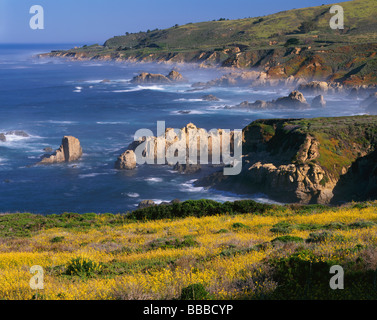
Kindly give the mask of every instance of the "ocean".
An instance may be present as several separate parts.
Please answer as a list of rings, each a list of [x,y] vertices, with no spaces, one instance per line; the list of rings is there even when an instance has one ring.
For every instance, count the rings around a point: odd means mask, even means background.
[[[205,173],[188,175],[177,173],[168,166],[143,165],[132,171],[118,171],[114,169],[114,163],[118,157],[133,140],[135,132],[142,128],[150,129],[156,134],[157,121],[166,121],[166,127],[180,128],[191,122],[201,128],[241,129],[254,120],[264,118],[295,118],[325,116],[342,116],[358,114],[358,101],[336,96],[326,97],[328,104],[326,108],[309,110],[244,111],[224,109],[225,105],[234,105],[244,101],[269,100],[288,95],[289,90],[284,88],[267,88],[263,90],[243,87],[214,87],[199,91],[190,91],[194,82],[211,80],[231,71],[217,68],[200,68],[196,65],[138,64],[95,61],[69,61],[61,59],[36,59],[33,55],[59,49],[67,49],[74,46],[69,44],[55,45],[0,45],[0,134],[15,130],[25,131],[30,137],[22,137],[9,134],[6,142],[0,142],[0,213],[25,212],[47,214],[70,212],[122,213],[135,209],[140,201],[150,199],[158,203],[175,199],[212,199],[218,201],[230,201],[242,199],[252,199],[263,202],[272,202],[264,194],[241,195],[193,186],[193,182]],[[75,136],[80,140],[84,155],[78,162],[39,166],[35,165],[45,153],[43,149],[50,146],[53,150],[58,148],[64,135]],[[132,78],[142,72],[168,74],[174,66],[189,82],[170,85],[141,85],[129,83]],[[203,101],[201,97],[208,94],[214,94],[221,101]],[[306,96],[309,101],[314,97]]]

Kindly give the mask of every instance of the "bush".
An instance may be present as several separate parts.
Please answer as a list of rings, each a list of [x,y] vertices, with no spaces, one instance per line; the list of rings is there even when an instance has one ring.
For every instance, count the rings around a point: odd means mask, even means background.
[[[314,31],[317,27],[317,23],[314,21],[304,21],[299,28],[299,30],[303,33],[307,33],[311,31]]]
[[[183,300],[203,300],[207,298],[209,293],[206,290],[202,283],[195,283],[197,284],[192,284],[182,289],[180,299]]]
[[[287,40],[285,44],[285,48],[286,47],[293,45],[298,45],[300,43],[299,39],[295,38],[291,38]]]
[[[376,225],[374,222],[370,221],[360,221],[353,223],[348,226],[353,229],[362,228],[367,228],[372,227]]]
[[[83,258],[73,258],[67,266],[66,273],[68,275],[83,277],[90,277],[94,275],[101,270],[101,265],[89,259]]]
[[[211,216],[219,214],[228,214],[247,213],[262,214],[274,207],[271,205],[259,203],[251,200],[243,200],[232,202],[221,203],[211,200],[203,199],[201,200],[188,200],[180,203],[176,203],[165,205],[159,205],[141,209],[138,209],[130,213],[128,217],[135,220],[143,220],[147,219],[149,220],[166,219],[181,218],[193,216],[196,217]]]
[[[234,229],[236,231],[245,230],[249,230],[250,228],[250,227],[242,223],[238,222],[237,223],[233,223],[232,225],[232,229]]]
[[[56,243],[61,242],[64,240],[64,236],[58,236],[53,238],[49,241],[52,243]]]
[[[305,241],[300,237],[287,235],[285,236],[278,237],[272,240],[271,243],[280,242],[286,243],[291,242],[295,242],[297,243]]]
[[[309,243],[318,243],[323,242],[330,238],[333,235],[329,232],[325,231],[324,232],[316,233],[312,233],[310,234],[308,239],[306,239],[306,242]]]
[[[280,222],[274,225],[273,228],[270,229],[271,232],[281,234],[286,234],[291,232],[292,231],[292,227],[290,223],[283,221],[284,222]]]

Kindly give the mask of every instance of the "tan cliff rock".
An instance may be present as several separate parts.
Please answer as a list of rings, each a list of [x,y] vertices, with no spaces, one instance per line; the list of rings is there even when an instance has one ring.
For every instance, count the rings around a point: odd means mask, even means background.
[[[154,137],[144,137],[137,141],[132,142],[127,148],[127,150],[120,155],[115,163],[115,169],[121,170],[126,169],[131,170],[136,168],[136,156],[135,151],[137,147],[143,143],[145,143],[145,148],[142,155],[145,157],[147,148],[153,148],[154,152],[153,157],[154,161],[160,157],[166,155],[169,149],[175,151],[174,156],[178,156],[178,151],[171,146],[180,146],[185,152],[186,164],[170,163],[166,162],[166,164],[173,166],[177,171],[188,173],[192,173],[200,170],[200,153],[201,141],[207,141],[208,145],[208,162],[212,163],[212,150],[219,150],[221,156],[222,151],[222,143],[223,129],[217,129],[215,133],[210,133],[201,128],[197,128],[194,124],[190,123],[177,131],[172,128],[166,128],[164,136]],[[190,149],[197,149],[197,164],[192,164],[188,161]],[[158,146],[165,144],[165,153],[164,155],[158,154]],[[234,146],[233,132],[230,132],[230,150],[233,150]],[[190,130],[196,131],[196,135],[191,134]],[[186,140],[182,140],[183,134],[185,134]]]
[[[64,136],[62,140],[61,146],[56,150],[54,154],[45,156],[42,159],[38,164],[49,164],[67,162],[75,161],[79,159],[83,154],[79,139],[72,136]]]

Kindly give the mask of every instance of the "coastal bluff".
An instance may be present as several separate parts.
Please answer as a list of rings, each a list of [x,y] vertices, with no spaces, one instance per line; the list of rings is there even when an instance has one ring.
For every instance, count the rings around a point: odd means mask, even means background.
[[[271,119],[254,121],[243,129],[243,164],[241,173],[236,176],[224,176],[221,171],[217,172],[198,180],[194,185],[245,194],[264,193],[274,200],[286,203],[317,204],[338,204],[344,202],[370,200],[377,199],[377,179],[375,179],[376,165],[377,127],[377,116],[364,116],[304,119]]]

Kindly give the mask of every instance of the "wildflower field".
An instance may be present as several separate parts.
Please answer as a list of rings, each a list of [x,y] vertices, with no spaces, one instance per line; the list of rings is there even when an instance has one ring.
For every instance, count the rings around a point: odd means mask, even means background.
[[[358,204],[351,204],[340,207],[308,206],[266,206],[263,211],[239,213],[225,213],[165,219],[137,219],[126,214],[82,214],[68,213],[46,216],[23,213],[0,215],[0,299],[15,300],[45,299],[49,300],[156,299],[377,299],[377,202]],[[344,269],[344,290],[332,290],[328,284],[332,276],[329,272],[332,265],[341,265]],[[32,276],[29,268],[37,264],[43,268],[43,289],[32,290],[29,283]]]

